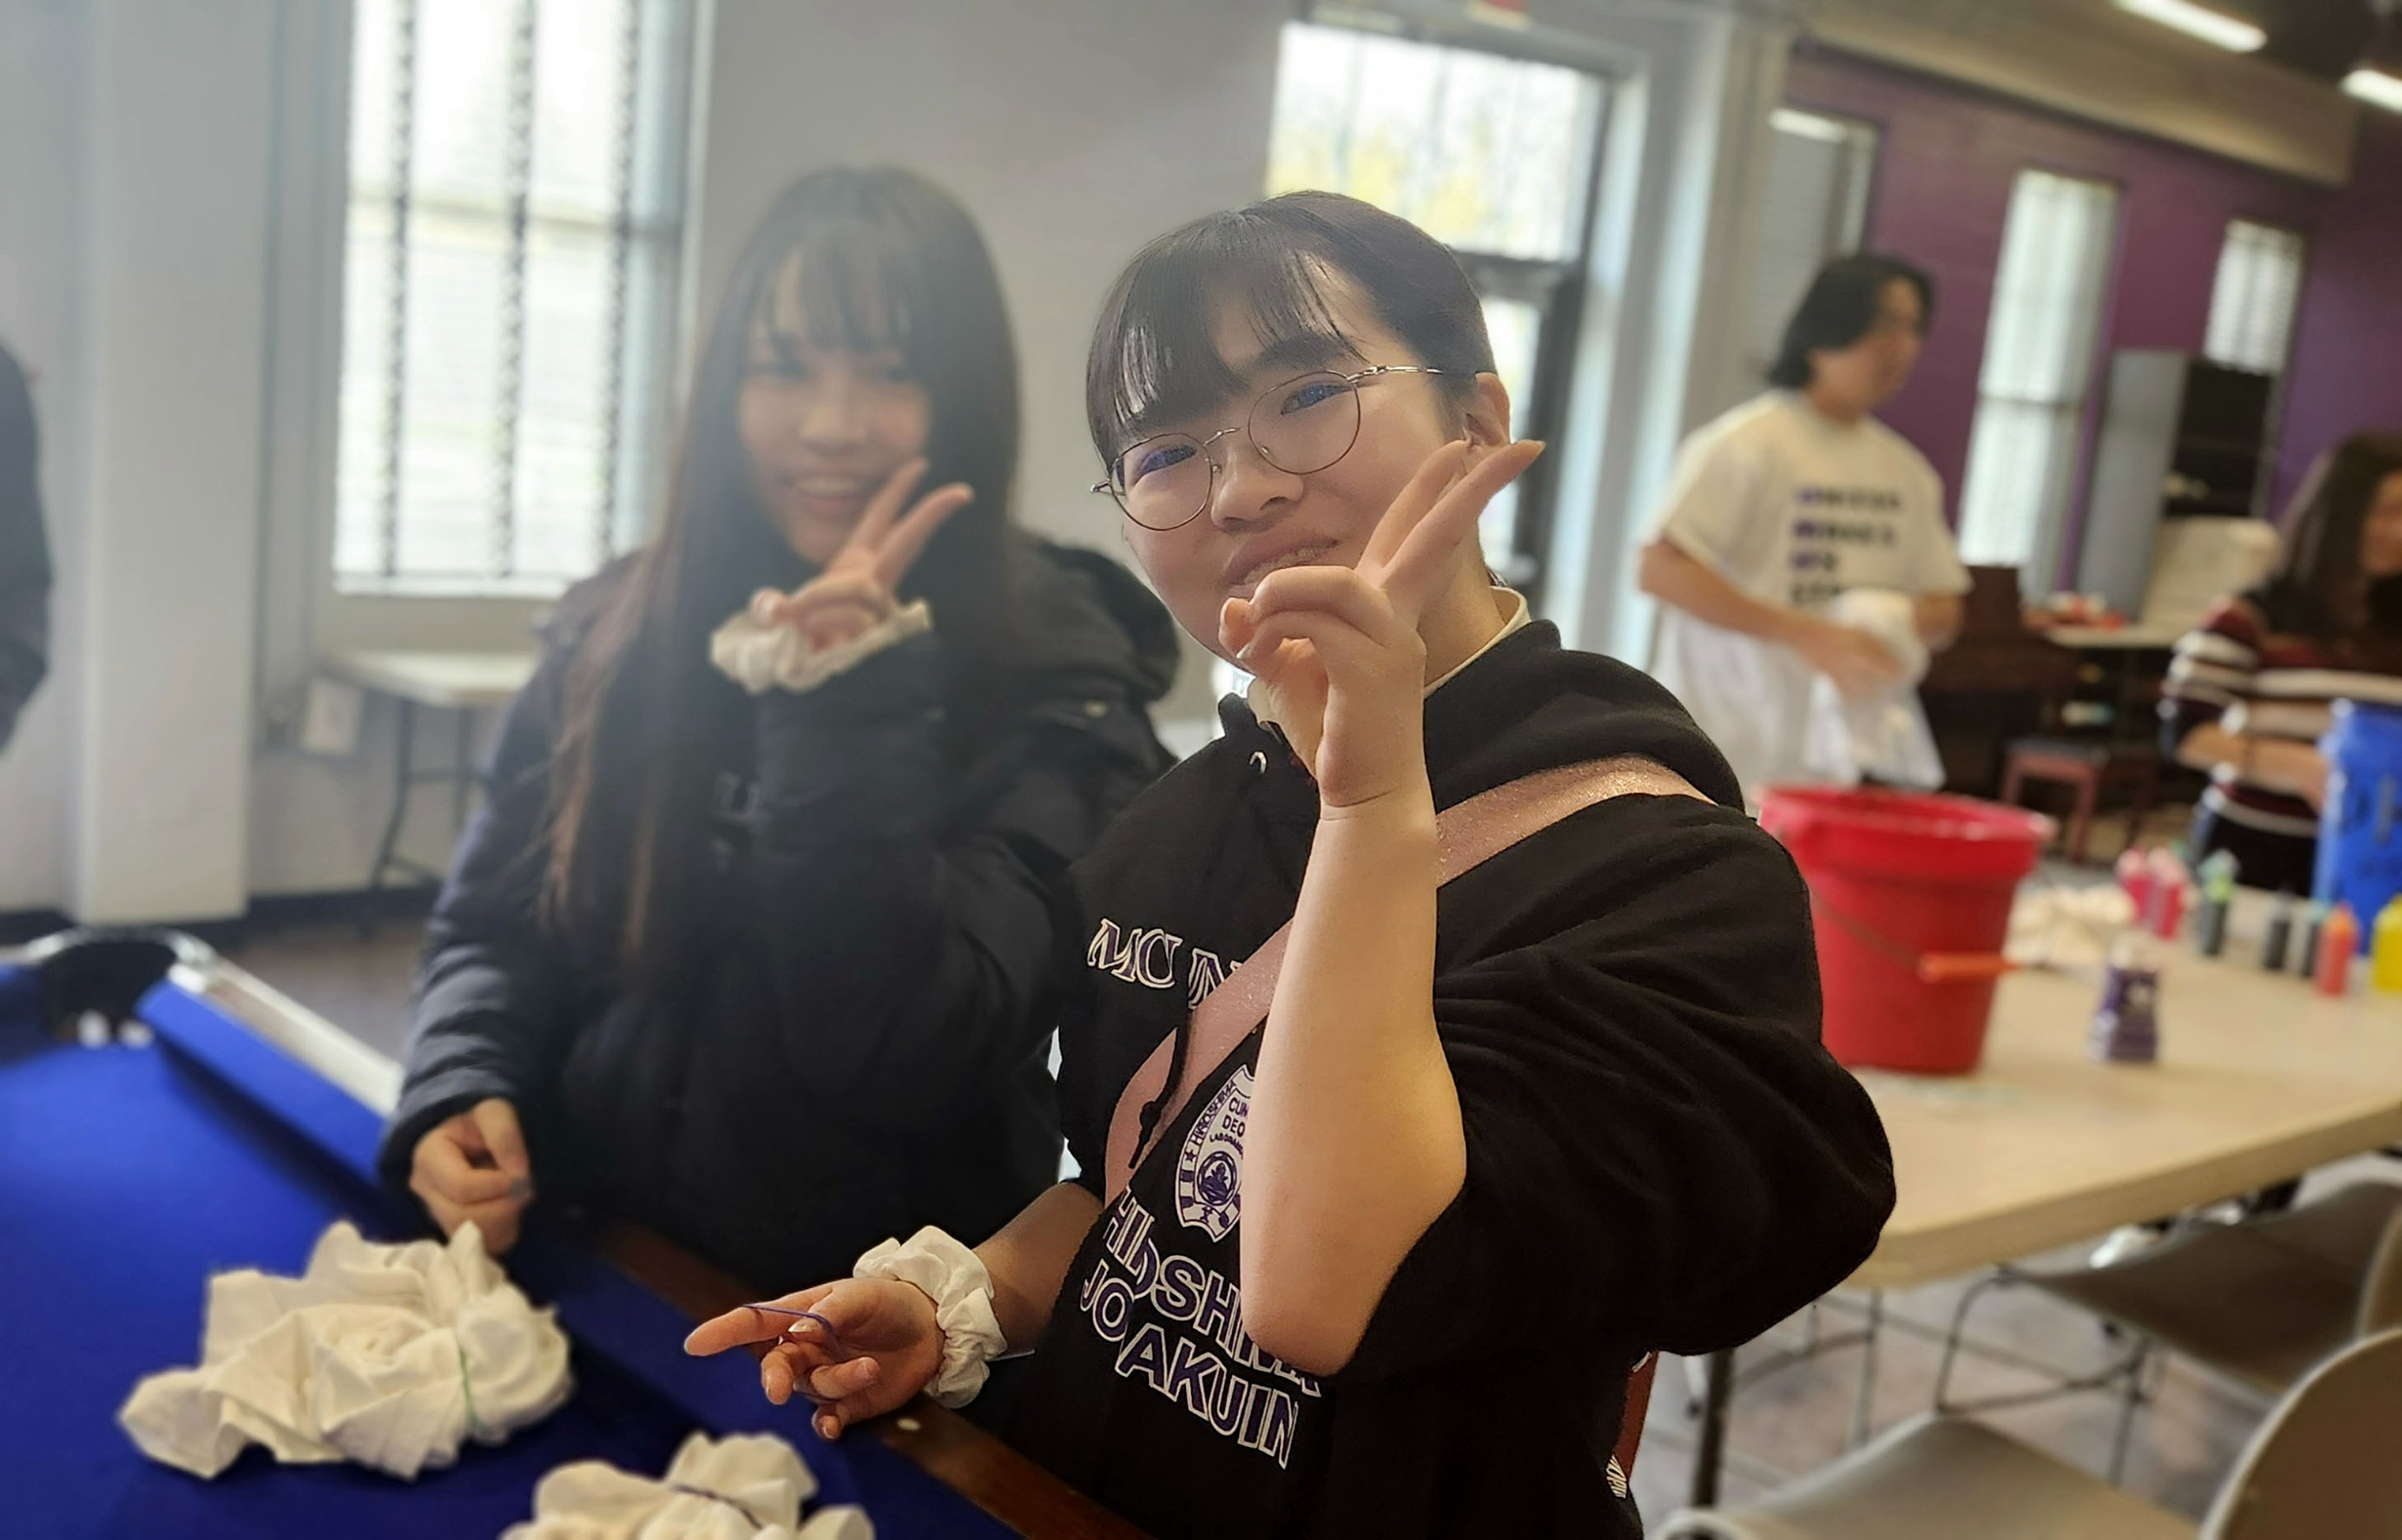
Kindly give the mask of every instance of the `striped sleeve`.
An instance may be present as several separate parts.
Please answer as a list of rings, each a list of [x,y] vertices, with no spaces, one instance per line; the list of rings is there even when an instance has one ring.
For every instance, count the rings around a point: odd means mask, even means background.
[[[2196,728],[2216,722],[2226,710],[2250,694],[2259,667],[2262,626],[2259,615],[2242,598],[2222,599],[2198,626],[2186,634],[2175,646],[2159,708],[2162,725],[2162,752],[2173,759],[2184,739]]]

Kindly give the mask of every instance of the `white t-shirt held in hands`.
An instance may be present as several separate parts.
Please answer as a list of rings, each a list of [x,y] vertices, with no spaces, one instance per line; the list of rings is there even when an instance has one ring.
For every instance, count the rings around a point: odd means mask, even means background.
[[[1915,447],[1873,418],[1847,425],[1826,418],[1794,392],[1773,390],[1696,431],[1682,447],[1651,538],[1665,541],[1751,598],[1774,604],[1818,612],[1847,590],[1874,586],[1915,596],[1965,593],[1970,584],[1943,518],[1941,479]],[[1769,783],[1810,780],[1803,756],[1815,670],[1790,648],[1716,626],[1663,604],[1652,673],[1682,701],[1728,758],[1752,802]]]

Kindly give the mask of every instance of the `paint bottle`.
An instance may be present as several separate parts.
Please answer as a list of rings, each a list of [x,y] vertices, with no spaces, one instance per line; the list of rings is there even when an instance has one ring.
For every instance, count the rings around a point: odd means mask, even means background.
[[[2160,940],[2174,940],[2181,929],[2188,898],[2188,870],[2177,852],[2165,846],[2154,850],[2150,856],[2151,880],[2147,915],[2149,930]]]
[[[2313,900],[2309,907],[2303,943],[2297,958],[2297,971],[2305,977],[2314,976],[2320,945],[2328,913],[2328,905],[2325,901]]]
[[[2283,970],[2291,942],[2293,923],[2293,898],[2289,888],[2281,888],[2275,896],[2268,921],[2261,956],[2261,966],[2266,971],[2278,972]]]
[[[2376,919],[2371,953],[2371,986],[2381,992],[2402,992],[2402,894],[2387,901]]]
[[[2200,956],[2216,957],[2223,952],[2238,867],[2237,859],[2231,853],[2221,850],[2205,859],[2200,868],[2202,901],[2196,915],[2196,946]]]
[[[2089,1052],[2095,1060],[2113,1063],[2150,1063],[2158,1057],[2159,950],[2157,942],[2141,928],[2130,928],[2113,944],[2105,975],[2102,996],[2089,1032]]]
[[[2348,902],[2337,901],[2330,911],[2321,932],[2315,963],[2315,986],[2322,995],[2342,997],[2349,991],[2350,968],[2358,945],[2359,928]]]

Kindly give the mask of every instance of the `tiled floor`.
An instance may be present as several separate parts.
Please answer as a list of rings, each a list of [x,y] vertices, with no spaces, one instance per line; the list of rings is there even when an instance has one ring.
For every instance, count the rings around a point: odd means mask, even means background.
[[[386,921],[369,940],[345,920],[254,935],[230,953],[236,961],[385,1052],[399,1053],[421,928],[411,921]],[[1845,1448],[1862,1358],[1857,1347],[1832,1348],[1745,1385],[1734,1403],[1722,1498],[1737,1503],[1836,1457]],[[2255,1400],[2174,1362],[2160,1378],[2155,1401],[2138,1419],[2125,1482],[2133,1492],[2198,1519],[2263,1409]],[[1972,1316],[1971,1337],[1978,1349],[1955,1369],[1953,1396],[1960,1399],[2028,1389],[2037,1382],[2010,1356],[2071,1369],[2098,1368],[2114,1350],[2091,1319],[2025,1289],[1990,1290]],[[1885,1297],[1886,1324],[1878,1346],[1871,1425],[1881,1430],[1928,1408],[1941,1337],[1963,1284],[1952,1283]],[[1654,1528],[1685,1500],[1695,1438],[1687,1401],[1699,1384],[1673,1356],[1663,1364],[1635,1481],[1638,1501]],[[2106,1459],[2118,1405],[2109,1396],[2087,1394],[1992,1415],[1992,1421],[2053,1453],[2099,1471]],[[2303,1196],[2354,1180],[2402,1181],[2402,1162],[2366,1157],[2313,1175]],[[1829,1336],[1857,1328],[1862,1301],[1845,1297],[1821,1309],[1821,1329]],[[1796,1320],[1741,1355],[1752,1365],[1800,1339],[1805,1327]],[[2083,1247],[2047,1260],[2074,1266]]]

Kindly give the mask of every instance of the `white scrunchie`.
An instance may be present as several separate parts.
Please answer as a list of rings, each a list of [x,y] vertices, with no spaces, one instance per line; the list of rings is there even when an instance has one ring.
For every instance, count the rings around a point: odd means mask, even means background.
[[[944,1345],[940,1368],[925,1392],[939,1404],[953,1409],[968,1404],[980,1391],[988,1376],[987,1363],[1009,1351],[993,1307],[993,1286],[987,1270],[973,1251],[937,1227],[921,1228],[905,1244],[889,1238],[858,1258],[854,1277],[904,1282],[918,1287],[933,1300]]]
[[[796,693],[808,691],[879,652],[932,628],[931,612],[925,601],[918,600],[902,607],[860,635],[832,647],[816,650],[798,630],[788,625],[762,625],[745,610],[729,618],[711,637],[711,656],[713,667],[756,696],[775,687]]]

